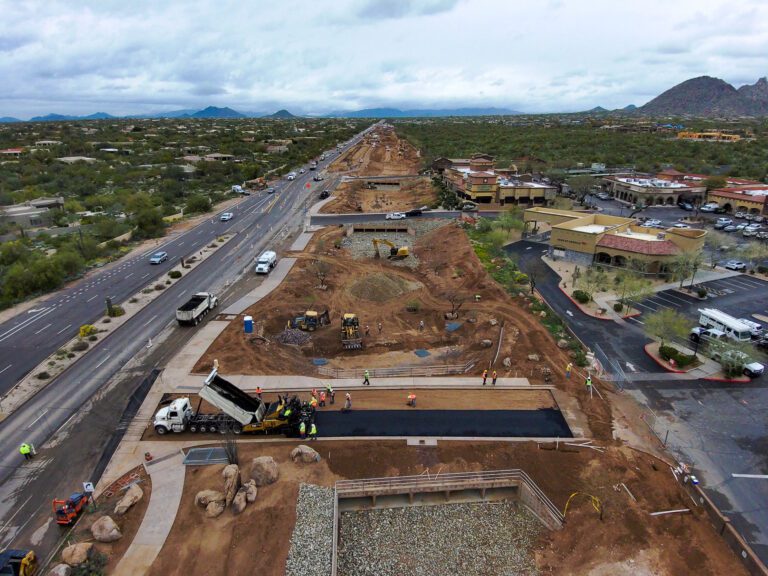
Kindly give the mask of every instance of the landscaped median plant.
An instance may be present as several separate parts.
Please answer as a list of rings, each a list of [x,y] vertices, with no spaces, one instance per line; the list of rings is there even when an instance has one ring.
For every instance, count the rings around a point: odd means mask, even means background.
[[[582,304],[587,304],[591,299],[590,295],[586,292],[582,290],[577,289],[572,292],[573,298],[578,302]]]
[[[682,368],[690,365],[696,361],[696,355],[692,354],[690,355],[684,354],[672,346],[661,345],[659,349],[659,354],[662,359],[666,361],[674,360],[676,366]]]

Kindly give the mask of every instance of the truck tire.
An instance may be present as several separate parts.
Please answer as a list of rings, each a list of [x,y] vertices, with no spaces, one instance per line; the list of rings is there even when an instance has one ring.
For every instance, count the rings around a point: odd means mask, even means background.
[[[168,431],[165,427],[161,426],[157,426],[156,425],[155,430],[158,435],[165,435]]]
[[[206,433],[207,431],[207,427],[205,424],[201,424],[200,426],[199,424],[199,432],[202,433]]]
[[[208,432],[215,433],[217,432],[218,428],[215,424],[212,424],[208,426]]]
[[[190,432],[195,433],[199,432],[198,431],[198,427],[196,424],[192,424],[189,428]]]
[[[231,429],[232,433],[236,435],[240,435],[242,432],[242,426],[238,423],[239,424],[234,424]]]

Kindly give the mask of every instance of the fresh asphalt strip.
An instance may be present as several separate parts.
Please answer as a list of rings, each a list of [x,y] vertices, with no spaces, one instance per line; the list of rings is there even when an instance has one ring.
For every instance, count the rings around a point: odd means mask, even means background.
[[[366,410],[355,411],[353,405],[353,410],[346,413],[332,411],[315,413],[319,436],[332,437],[359,436],[416,436],[439,437],[522,437],[573,438],[572,434],[560,411],[553,409],[527,410],[407,410],[386,411]]]

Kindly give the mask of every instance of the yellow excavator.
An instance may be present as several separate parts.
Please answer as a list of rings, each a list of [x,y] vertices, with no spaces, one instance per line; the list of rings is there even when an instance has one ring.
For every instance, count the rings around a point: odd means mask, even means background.
[[[0,574],[4,575],[23,576],[34,576],[37,572],[38,564],[36,556],[34,551],[28,550],[7,549],[0,552]]]
[[[345,313],[342,318],[341,334],[342,346],[345,350],[351,350],[362,349],[362,338],[360,334],[359,324],[359,320],[355,313]]]
[[[313,331],[325,325],[330,324],[330,319],[328,309],[322,313],[312,310],[307,310],[303,315],[298,316],[288,321],[286,328],[300,329],[306,331]]]
[[[409,250],[408,246],[397,247],[393,242],[385,239],[378,239],[374,238],[372,241],[375,251],[375,258],[380,258],[379,248],[379,244],[384,244],[390,247],[390,253],[388,257],[390,259],[403,259],[409,256]]]

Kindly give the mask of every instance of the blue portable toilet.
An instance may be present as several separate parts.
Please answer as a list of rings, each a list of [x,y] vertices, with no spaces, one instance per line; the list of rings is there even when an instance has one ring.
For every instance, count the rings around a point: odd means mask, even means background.
[[[253,320],[252,316],[245,316],[244,319],[244,332],[247,334],[253,333]]]

